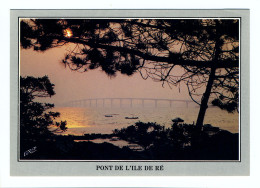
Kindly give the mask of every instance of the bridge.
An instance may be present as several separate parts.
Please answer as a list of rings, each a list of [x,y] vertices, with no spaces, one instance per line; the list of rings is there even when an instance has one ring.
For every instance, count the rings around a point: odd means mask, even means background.
[[[124,106],[123,105],[123,103],[127,102],[129,107],[133,107],[138,101],[139,103],[141,102],[142,107],[146,107],[145,106],[147,102],[148,101],[152,102],[157,109],[159,103],[164,102],[165,104],[165,102],[169,104],[169,107],[173,107],[173,103],[176,102],[184,103],[188,108],[189,103],[194,103],[193,101],[189,100],[168,99],[148,98],[90,98],[88,99],[84,99],[67,102],[62,104],[62,106],[71,107],[105,107],[107,104],[108,103],[112,108],[116,101],[117,102],[118,102],[120,107]]]

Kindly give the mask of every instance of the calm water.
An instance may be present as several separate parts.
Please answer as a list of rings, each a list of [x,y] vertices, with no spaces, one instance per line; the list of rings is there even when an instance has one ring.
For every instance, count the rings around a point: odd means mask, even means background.
[[[61,117],[57,120],[67,120],[68,131],[64,134],[73,134],[80,135],[90,133],[112,133],[112,130],[121,128],[126,127],[133,124],[138,121],[147,122],[156,122],[161,125],[168,127],[170,127],[172,123],[171,120],[177,117],[184,119],[185,123],[191,123],[195,122],[198,114],[199,108],[195,107],[177,107],[173,108],[167,107],[156,107],[134,107],[133,108],[127,107],[87,107],[83,108],[73,107],[62,107],[56,108],[52,111],[57,111],[61,113]],[[239,133],[239,117],[238,113],[231,114],[221,110],[217,108],[209,108],[207,111],[204,123],[212,124],[213,126],[217,126],[225,130],[235,133]],[[139,117],[139,119],[125,119],[125,117]],[[105,117],[105,115],[109,115],[113,117]]]

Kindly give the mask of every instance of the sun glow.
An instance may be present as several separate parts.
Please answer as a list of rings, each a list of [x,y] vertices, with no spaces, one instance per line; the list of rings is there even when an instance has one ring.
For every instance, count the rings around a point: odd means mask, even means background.
[[[68,38],[69,38],[73,36],[72,30],[69,28],[68,28],[64,30],[64,36]]]

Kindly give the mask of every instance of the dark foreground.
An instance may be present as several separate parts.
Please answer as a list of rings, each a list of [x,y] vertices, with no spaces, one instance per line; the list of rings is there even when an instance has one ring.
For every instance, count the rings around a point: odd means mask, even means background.
[[[136,124],[120,130],[114,130],[113,134],[109,135],[104,135],[100,134],[96,135],[74,136],[53,136],[48,138],[44,138],[21,140],[21,148],[20,159],[25,160],[239,160],[239,134],[233,134],[227,131],[206,127],[201,131],[196,130],[194,126],[185,124],[180,126],[174,125],[170,128],[166,129],[164,127],[154,123],[146,123],[138,122]],[[109,143],[105,143],[97,144],[90,141],[76,142],[73,140],[86,140],[100,138],[111,138],[116,136],[118,139],[125,140],[131,143],[140,145],[143,149],[142,151],[136,151],[126,147],[120,148]]]

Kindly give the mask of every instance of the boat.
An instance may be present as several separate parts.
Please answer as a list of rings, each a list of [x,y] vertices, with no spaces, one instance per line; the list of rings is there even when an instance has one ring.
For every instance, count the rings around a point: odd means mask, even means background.
[[[125,117],[125,119],[138,119],[138,117]]]
[[[114,117],[111,115],[105,115],[105,117]]]

